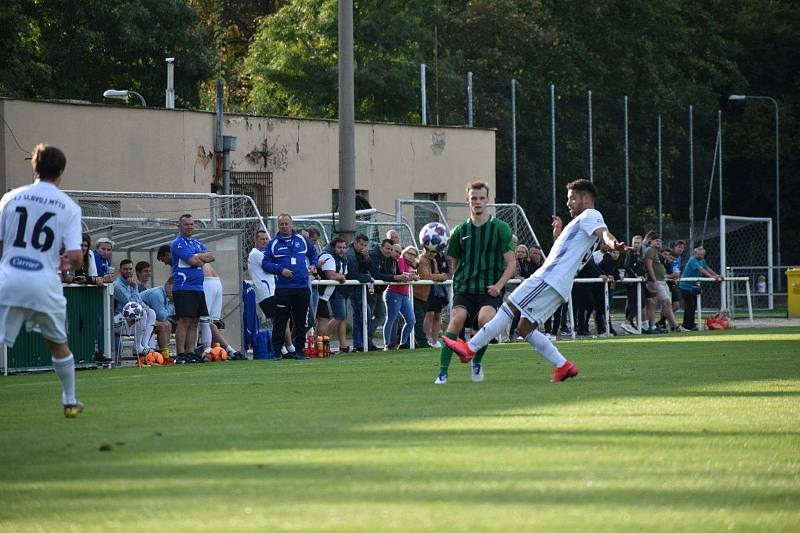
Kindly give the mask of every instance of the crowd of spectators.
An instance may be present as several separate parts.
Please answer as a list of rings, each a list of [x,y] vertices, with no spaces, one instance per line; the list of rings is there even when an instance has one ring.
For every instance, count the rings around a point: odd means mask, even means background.
[[[317,228],[295,229],[289,213],[277,217],[277,233],[270,239],[264,230],[256,231],[247,266],[262,316],[273,329],[272,342],[276,358],[305,359],[306,335],[329,337],[336,340],[334,352],[360,352],[411,348],[411,334],[417,348],[441,348],[442,314],[450,299],[442,283],[451,277],[451,266],[444,254],[403,244],[397,231],[391,229],[382,240],[372,243],[367,235],[358,233],[352,243],[336,236],[322,249]],[[225,347],[233,359],[247,357],[228,342],[219,329],[222,283],[211,265],[215,256],[191,236],[191,215],[183,215],[179,224],[180,233],[173,244],[161,246],[156,257],[173,271],[162,286],[152,287],[152,265],[146,261],[121,260],[115,270],[111,258],[114,243],[106,237],[98,238],[93,249],[89,234],[83,234],[81,268],[62,271],[64,282],[114,286],[114,334],[133,337],[133,354],[139,356],[156,349],[169,358],[173,333],[178,362],[204,362],[213,343]],[[695,330],[696,297],[701,284],[681,278],[709,277],[721,282],[722,278],[707,265],[704,248],[698,247],[685,259],[686,242],[676,241],[665,247],[660,236],[650,231],[645,237],[633,236],[630,249],[623,253],[600,246],[590,257],[576,277],[603,280],[612,295],[616,283],[627,277],[622,289],[626,296],[625,318],[620,327],[629,334],[639,334],[638,315],[642,309],[642,334]],[[606,305],[603,283],[575,283],[572,291],[573,315],[570,322],[566,303],[541,329],[552,337],[569,332],[568,323],[574,324],[577,335],[591,335],[592,321],[597,335],[610,336],[618,334],[605,315]],[[533,274],[545,260],[540,246],[521,244],[515,246],[516,265],[514,278],[521,281]],[[132,324],[122,319],[122,308],[129,302],[137,302],[145,311],[142,319]],[[104,364],[113,360],[103,351],[102,334],[98,332],[96,360]],[[519,317],[515,317],[506,336],[515,341]],[[347,279],[366,285],[367,290],[343,284]],[[374,341],[378,327],[383,330],[380,344]],[[684,309],[682,323],[678,323],[675,312]],[[640,292],[631,278],[644,281]],[[436,283],[408,285],[417,280],[428,280]],[[98,331],[104,317],[96,316]],[[312,284],[315,279],[331,283]]]

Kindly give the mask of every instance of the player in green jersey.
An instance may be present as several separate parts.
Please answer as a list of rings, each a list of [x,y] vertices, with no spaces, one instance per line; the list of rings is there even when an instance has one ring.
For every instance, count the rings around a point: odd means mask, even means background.
[[[453,229],[451,234],[447,253],[453,265],[453,307],[445,336],[455,340],[466,324],[477,330],[494,317],[501,304],[504,286],[514,273],[516,262],[511,229],[509,225],[489,214],[487,207],[489,194],[488,184],[480,181],[473,181],[467,185],[466,195],[471,217]],[[447,383],[448,369],[453,353],[446,345],[441,348],[439,373],[434,383],[443,384]],[[485,348],[472,357],[472,382],[481,382],[484,378],[482,363]]]

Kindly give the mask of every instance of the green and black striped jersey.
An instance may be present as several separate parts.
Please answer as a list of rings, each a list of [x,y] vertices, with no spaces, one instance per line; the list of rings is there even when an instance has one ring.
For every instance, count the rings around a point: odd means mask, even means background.
[[[453,229],[450,239],[447,254],[458,260],[453,280],[453,288],[455,294],[485,294],[489,285],[495,284],[501,277],[505,269],[505,265],[503,255],[507,252],[514,251],[511,228],[508,224],[492,216],[482,226],[475,226],[469,218]]]

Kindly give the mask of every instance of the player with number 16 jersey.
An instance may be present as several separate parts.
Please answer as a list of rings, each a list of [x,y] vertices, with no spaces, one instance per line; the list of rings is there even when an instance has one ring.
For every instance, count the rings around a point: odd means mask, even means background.
[[[46,313],[65,309],[66,304],[60,279],[58,275],[61,247],[68,251],[81,250],[81,212],[79,206],[52,182],[37,179],[35,183],[17,188],[5,194],[0,202],[0,235],[2,239],[3,251],[0,267],[0,306],[20,307]]]

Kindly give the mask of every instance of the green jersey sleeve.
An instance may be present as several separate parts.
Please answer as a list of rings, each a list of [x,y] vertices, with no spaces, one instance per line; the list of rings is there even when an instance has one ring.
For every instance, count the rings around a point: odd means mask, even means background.
[[[499,236],[501,245],[500,248],[503,254],[509,251],[515,252],[515,248],[513,244],[512,235],[512,231],[510,227],[507,223],[500,221],[498,236]]]
[[[447,255],[451,257],[460,258],[462,257],[461,238],[461,230],[462,226],[460,224],[452,230],[449,242],[447,251]]]

